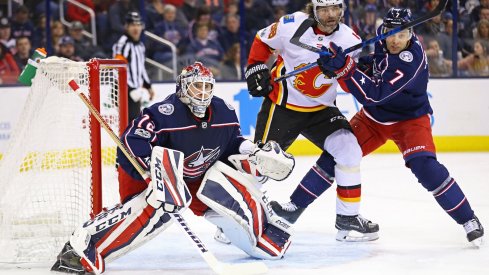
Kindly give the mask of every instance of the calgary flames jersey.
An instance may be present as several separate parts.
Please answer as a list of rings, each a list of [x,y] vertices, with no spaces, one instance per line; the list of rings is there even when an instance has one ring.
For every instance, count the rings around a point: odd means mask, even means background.
[[[247,63],[266,62],[273,52],[277,50],[278,56],[271,70],[272,79],[276,78],[314,62],[319,58],[318,54],[289,43],[291,38],[301,24],[309,15],[303,12],[298,12],[283,16],[280,20],[257,32]],[[338,84],[336,80],[329,78],[321,72],[318,66],[277,83],[273,82],[273,90],[268,97],[277,104],[296,111],[307,112],[317,111],[335,105]],[[345,49],[361,42],[361,38],[349,27],[341,23],[331,35],[325,35],[316,27],[310,27],[300,39],[302,43],[319,47],[324,46],[329,47],[330,41]],[[357,61],[360,50],[358,50],[349,54]]]

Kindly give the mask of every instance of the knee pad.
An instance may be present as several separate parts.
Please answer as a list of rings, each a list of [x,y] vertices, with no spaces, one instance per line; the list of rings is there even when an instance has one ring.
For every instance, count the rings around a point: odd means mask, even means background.
[[[421,183],[424,188],[431,192],[435,190],[441,186],[449,177],[449,173],[445,166],[439,163],[435,158],[431,157],[424,156],[420,156],[412,159],[407,163],[409,167],[413,173],[417,178],[419,183]]]
[[[362,152],[357,140],[353,133],[345,129],[341,129],[336,131],[325,139],[324,149],[333,156],[336,163],[337,164],[343,167],[359,167],[361,160],[362,156]]]

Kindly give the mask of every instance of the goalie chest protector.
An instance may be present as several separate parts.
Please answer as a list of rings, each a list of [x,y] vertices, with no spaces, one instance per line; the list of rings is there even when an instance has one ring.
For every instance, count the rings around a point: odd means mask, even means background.
[[[220,98],[214,96],[204,118],[198,118],[194,116],[186,105],[182,103],[176,95],[172,94],[163,101],[143,110],[142,115],[135,120],[133,127],[128,128],[124,134],[123,139],[133,152],[148,152],[148,155],[137,155],[142,158],[149,157],[150,151],[146,142],[142,143],[140,135],[134,136],[139,127],[147,124],[141,122],[147,114],[154,124],[154,133],[145,140],[151,140],[151,144],[169,148],[183,152],[185,157],[184,164],[184,177],[186,181],[193,179],[202,178],[206,171],[218,160],[226,162],[229,155],[239,153],[239,146],[244,139],[241,135],[239,123],[233,107]],[[119,163],[125,171],[135,178],[141,179],[126,158],[118,151]]]

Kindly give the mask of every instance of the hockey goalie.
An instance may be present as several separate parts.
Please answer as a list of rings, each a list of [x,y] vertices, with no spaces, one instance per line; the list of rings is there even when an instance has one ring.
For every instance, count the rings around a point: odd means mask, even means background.
[[[272,211],[267,197],[258,188],[259,180],[265,179],[284,180],[291,172],[295,163],[293,157],[283,151],[277,143],[270,141],[265,144],[255,144],[241,136],[238,120],[234,108],[213,94],[215,81],[210,70],[197,61],[184,69],[177,79],[176,92],[164,100],[145,109],[128,126],[121,138],[128,150],[152,177],[149,186],[126,157],[118,150],[120,204],[108,209],[76,228],[58,256],[52,270],[62,272],[83,274],[87,272],[98,274],[104,272],[106,263],[123,255],[147,242],[170,226],[172,222],[169,213],[180,213],[189,208],[196,215],[203,217],[220,228],[230,242],[253,258],[274,260],[282,258],[290,244],[290,224]]]

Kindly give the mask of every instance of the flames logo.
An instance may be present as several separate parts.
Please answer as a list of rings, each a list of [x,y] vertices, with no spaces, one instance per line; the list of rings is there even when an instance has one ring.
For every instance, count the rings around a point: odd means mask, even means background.
[[[321,96],[332,86],[331,81],[328,77],[323,74],[318,66],[316,66],[297,75],[294,81],[294,85],[295,89],[299,91],[303,94],[309,97],[316,98]],[[302,68],[308,64],[303,63],[293,68],[296,70]]]

